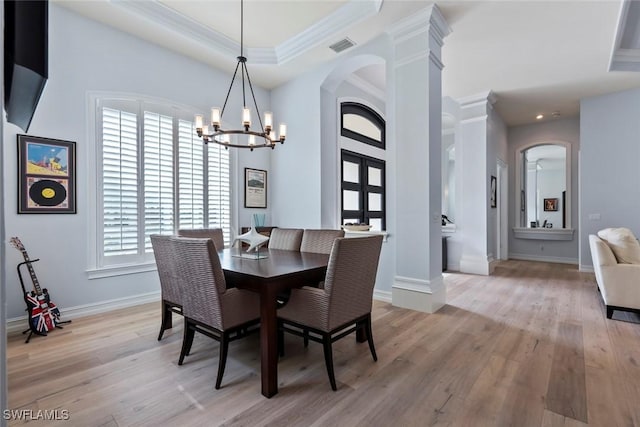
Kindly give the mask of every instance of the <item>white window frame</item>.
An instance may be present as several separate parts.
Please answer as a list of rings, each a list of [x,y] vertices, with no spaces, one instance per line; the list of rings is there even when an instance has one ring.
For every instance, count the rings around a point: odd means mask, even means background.
[[[87,272],[89,279],[93,279],[151,271],[156,269],[155,261],[152,253],[139,254],[135,260],[127,260],[136,256],[124,256],[125,262],[105,262],[103,250],[103,236],[101,223],[103,216],[103,207],[102,192],[96,191],[102,183],[103,172],[102,167],[102,134],[101,109],[106,103],[108,107],[115,107],[119,105],[130,107],[131,103],[138,103],[137,117],[143,119],[144,105],[152,105],[154,112],[185,120],[192,120],[197,109],[160,98],[156,98],[138,94],[107,92],[96,91],[88,93],[87,124],[87,141],[92,141],[87,148],[87,170],[96,172],[87,174],[87,187],[92,195],[87,195],[86,210],[88,214],[88,263]],[[234,151],[229,152],[229,171],[231,230],[234,230],[237,224],[237,184],[236,180],[237,160]],[[174,195],[174,212],[178,212],[178,195],[177,186]],[[174,165],[174,178],[177,183],[178,175],[177,166]],[[177,215],[173,228],[179,227]],[[174,155],[177,155],[178,147],[174,145]],[[139,189],[143,191],[142,182],[138,182]],[[142,155],[137,162],[142,163]],[[137,126],[140,132],[141,126]],[[175,128],[174,133],[179,131]],[[205,180],[207,175],[205,171]]]

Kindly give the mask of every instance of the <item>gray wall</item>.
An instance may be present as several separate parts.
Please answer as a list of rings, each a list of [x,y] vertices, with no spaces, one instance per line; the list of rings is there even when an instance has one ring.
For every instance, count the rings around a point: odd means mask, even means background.
[[[510,127],[508,131],[509,194],[511,198],[509,205],[509,258],[518,258],[556,262],[577,263],[578,259],[578,171],[578,156],[581,144],[580,139],[580,119],[576,117],[522,126]],[[553,142],[558,141],[566,142],[571,144],[571,226],[576,230],[571,241],[532,240],[515,238],[512,227],[519,226],[515,199],[517,192],[515,187],[516,157],[517,150],[528,144],[533,143]]]
[[[95,118],[89,116],[88,93],[92,91],[111,91],[137,94],[171,101],[196,108],[206,114],[212,105],[223,101],[231,79],[230,75],[137,38],[85,18],[52,3],[50,7],[49,26],[49,78],[29,132],[33,135],[77,141],[77,215],[17,215],[16,134],[22,133],[16,126],[4,124],[4,190],[8,197],[5,211],[7,232],[10,236],[19,236],[32,257],[42,259],[35,266],[39,281],[51,290],[53,300],[62,310],[109,301],[116,303],[138,295],[150,295],[160,290],[156,271],[89,280],[86,271],[89,266],[89,239],[87,235],[91,221],[87,212],[96,189],[88,188],[87,179],[94,170],[95,159],[89,159],[88,147],[95,142],[95,135],[89,134],[88,123]],[[236,176],[231,178],[242,186],[245,166],[269,170],[271,150],[244,151],[236,154]],[[24,305],[16,275],[10,272],[7,282],[8,318],[24,317]],[[238,225],[249,225],[251,211],[244,211],[241,192],[236,194],[235,211]],[[7,254],[5,267],[12,272],[22,256],[12,248]],[[256,87],[257,100],[263,111],[269,108],[269,93]],[[227,107],[229,112],[240,111],[239,98],[234,98]]]
[[[580,266],[588,268],[593,265],[589,248],[588,235],[608,227],[629,227],[638,238],[640,235],[640,88],[581,100],[580,132],[581,136],[580,167]],[[599,215],[600,219],[589,219],[590,216]]]

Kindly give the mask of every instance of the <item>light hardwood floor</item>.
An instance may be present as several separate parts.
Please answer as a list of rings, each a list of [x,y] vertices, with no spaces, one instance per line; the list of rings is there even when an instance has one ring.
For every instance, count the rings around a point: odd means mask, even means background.
[[[492,277],[446,274],[448,306],[430,315],[375,302],[373,313],[373,332],[379,360],[373,363],[367,345],[346,337],[333,345],[338,392],[331,392],[320,345],[312,342],[305,350],[299,337],[286,337],[286,357],[279,362],[280,393],[270,400],[260,395],[257,335],[232,343],[221,390],[214,389],[219,344],[198,334],[183,367],[177,365],[183,325],[178,315],[160,343],[156,339],[160,323],[160,304],[151,304],[80,319],[46,337],[34,337],[28,345],[20,334],[8,337],[9,403],[11,409],[68,409],[70,420],[57,425],[98,426],[213,426],[217,425],[366,426],[640,426],[640,324],[607,319],[592,274],[578,273],[575,266],[518,261],[503,262]]]

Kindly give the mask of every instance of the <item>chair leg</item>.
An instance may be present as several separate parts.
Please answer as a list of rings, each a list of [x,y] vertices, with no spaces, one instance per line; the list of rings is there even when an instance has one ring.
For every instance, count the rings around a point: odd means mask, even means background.
[[[220,389],[221,383],[223,376],[225,368],[227,356],[229,341],[229,334],[225,331],[222,335],[220,341],[220,354],[219,359],[218,372],[215,387],[215,389]]]
[[[182,365],[184,360],[185,356],[189,354],[195,334],[195,330],[190,324],[186,317],[184,323],[183,343],[179,360],[178,365]]]
[[[372,333],[371,322],[371,315],[369,314],[364,324],[364,326],[366,330],[367,339],[372,356],[375,362],[376,360],[377,362],[377,356],[375,350]]]
[[[170,307],[163,299],[162,304],[162,313],[161,326],[158,338],[159,342],[162,338],[163,334],[166,329],[172,329],[172,313]]]
[[[326,366],[332,390],[335,391],[337,390],[335,378],[333,364],[332,351],[331,334],[323,334],[323,346]]]
[[[611,319],[614,311],[614,309],[609,306],[606,306],[606,317],[609,319]]]

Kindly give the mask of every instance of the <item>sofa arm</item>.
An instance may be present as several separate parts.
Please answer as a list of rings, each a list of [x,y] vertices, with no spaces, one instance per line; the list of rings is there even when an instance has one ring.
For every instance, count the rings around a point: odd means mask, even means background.
[[[602,282],[600,287],[602,295],[606,305],[616,306],[628,308],[640,309],[640,264],[618,264],[614,266],[601,266]]]

